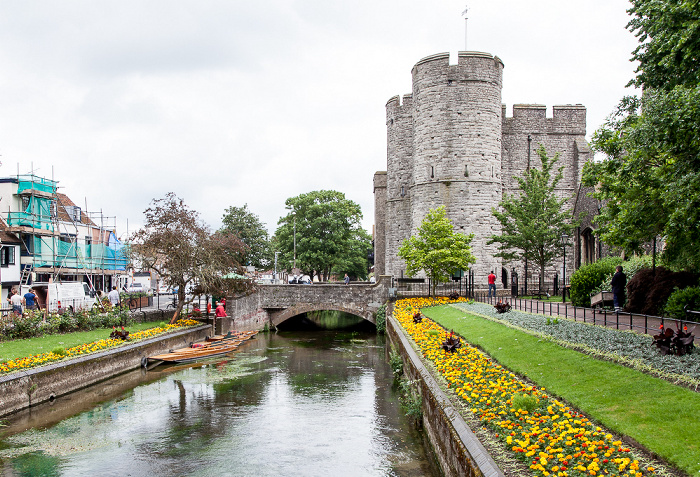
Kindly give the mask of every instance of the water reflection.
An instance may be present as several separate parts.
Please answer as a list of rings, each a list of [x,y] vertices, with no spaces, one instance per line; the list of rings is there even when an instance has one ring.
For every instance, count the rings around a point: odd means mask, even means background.
[[[434,475],[419,438],[400,414],[389,368],[385,361],[383,340],[365,332],[291,331],[259,336],[228,358],[194,366],[164,368],[137,375],[144,383],[74,416],[40,426],[39,421],[18,415],[11,423],[0,442],[0,463],[4,475],[88,476],[97,475],[168,476],[187,475],[218,476],[274,476],[285,475],[312,476],[413,476]],[[32,409],[33,415],[52,414],[48,405]],[[12,435],[26,427],[30,421],[37,427]]]

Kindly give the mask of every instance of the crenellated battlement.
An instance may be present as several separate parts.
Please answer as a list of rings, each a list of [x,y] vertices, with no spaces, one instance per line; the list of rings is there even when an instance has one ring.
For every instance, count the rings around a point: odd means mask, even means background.
[[[458,53],[455,64],[450,64],[450,53],[440,53],[422,58],[412,68],[412,94],[391,97],[386,104],[387,148],[387,172],[374,175],[375,209],[375,271],[401,277],[407,266],[398,256],[398,250],[403,240],[414,234],[429,210],[444,205],[456,231],[475,234],[472,244],[478,259],[472,270],[484,281],[491,270],[504,270],[496,245],[488,243],[491,236],[501,229],[491,211],[498,206],[503,194],[518,189],[517,178],[538,162],[537,149],[541,144],[551,154],[558,154],[565,174],[556,191],[561,195],[568,195],[578,186],[582,165],[590,155],[585,138],[586,108],[581,105],[555,105],[547,117],[547,106],[540,104],[514,104],[510,118],[501,102],[503,63],[497,56],[482,52],[464,51]]]
[[[498,57],[488,53],[469,51],[458,52],[458,60],[456,65],[450,65],[450,53],[441,53],[426,57],[417,62],[412,69],[414,95],[423,88],[432,86],[457,84],[469,81],[481,81],[495,84],[500,88],[502,81],[503,62]]]
[[[506,116],[506,105],[502,105],[503,134],[515,134],[523,132],[549,134],[585,134],[586,126],[586,108],[581,104],[567,105],[554,105],[552,111],[552,117],[547,117],[547,106],[539,104],[515,104],[512,109],[513,113],[511,118]]]

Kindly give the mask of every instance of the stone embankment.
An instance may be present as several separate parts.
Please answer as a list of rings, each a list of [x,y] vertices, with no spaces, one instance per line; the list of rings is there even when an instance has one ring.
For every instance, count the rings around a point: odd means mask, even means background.
[[[36,368],[0,376],[0,417],[43,402],[52,401],[76,390],[87,387],[127,371],[139,368],[142,364],[142,360],[148,356],[166,352],[170,349],[186,346],[193,342],[202,340],[213,331],[210,325],[203,325],[195,328],[180,331],[92,354],[86,355]]]
[[[399,324],[392,316],[387,319],[387,333],[392,344],[402,357],[404,365],[404,372],[408,378],[419,386],[422,400],[423,425],[443,473],[446,477],[469,476],[503,477],[503,473],[471,430],[440,386],[430,370],[425,366],[420,356],[415,350]]]

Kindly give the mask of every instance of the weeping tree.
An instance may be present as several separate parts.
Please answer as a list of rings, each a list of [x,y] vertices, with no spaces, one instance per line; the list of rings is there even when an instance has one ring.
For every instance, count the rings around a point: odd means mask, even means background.
[[[228,292],[240,291],[251,286],[250,281],[223,278],[228,274],[240,272],[241,268],[238,259],[245,252],[245,245],[235,234],[218,232],[211,233],[209,227],[200,220],[199,213],[191,209],[173,193],[168,193],[165,198],[153,200],[148,208],[144,212],[145,219],[144,226],[131,236],[131,250],[133,259],[143,269],[156,271],[167,285],[178,289],[178,305],[172,318],[171,324],[178,320],[184,306],[193,300],[186,299],[186,289],[193,286],[196,294],[220,292],[224,289]]]

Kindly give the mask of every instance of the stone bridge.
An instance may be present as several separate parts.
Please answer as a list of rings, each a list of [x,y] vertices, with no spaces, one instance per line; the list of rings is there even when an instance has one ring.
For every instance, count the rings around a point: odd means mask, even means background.
[[[272,328],[292,317],[306,312],[326,310],[334,310],[352,314],[376,324],[375,315],[378,308],[387,301],[391,280],[391,276],[381,276],[377,283],[341,284],[285,285],[259,285],[255,292],[245,296],[229,299],[226,306],[228,314],[234,319],[228,327],[224,324],[223,329],[230,328],[241,330],[263,329],[266,323]]]

